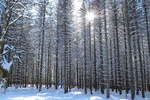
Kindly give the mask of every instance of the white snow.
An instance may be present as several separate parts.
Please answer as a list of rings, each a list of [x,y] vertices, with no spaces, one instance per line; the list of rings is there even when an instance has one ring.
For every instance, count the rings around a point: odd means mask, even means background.
[[[3,68],[9,71],[11,66],[12,66],[13,62],[13,60],[9,61],[8,60],[6,57],[6,56],[8,53],[8,52],[12,51],[16,53],[22,52],[24,51],[17,51],[14,47],[14,46],[6,44],[4,46],[3,54],[2,52],[3,56],[2,54],[3,59],[1,63],[2,63]],[[22,62],[19,56],[15,54],[13,57],[13,59],[17,59],[20,60],[18,61],[22,63]]]
[[[8,70],[8,72],[10,68],[13,63],[13,61],[10,61],[10,62],[7,60],[5,54],[6,56],[9,51],[10,50],[14,50],[14,47],[6,44],[5,43],[4,48],[2,55],[3,54],[2,58],[3,57],[2,65],[4,69]]]
[[[72,89],[72,91],[66,94],[64,94],[63,89],[60,89],[56,90],[53,88],[46,90],[48,89],[43,89],[43,91],[42,92],[38,92],[38,90],[34,88],[20,88],[22,89],[9,88],[6,93],[7,94],[4,94],[0,92],[0,100],[132,100],[128,98],[130,98],[130,95],[127,95],[127,98],[125,95],[121,95],[121,96],[118,94],[112,92],[110,98],[111,99],[107,99],[105,96],[105,95],[100,94],[99,92],[95,92],[93,95],[89,94],[85,95],[83,91],[83,90]],[[136,96],[135,100],[150,100],[150,93],[148,93],[146,94],[147,98],[144,99],[140,96]]]
[[[14,46],[13,46],[6,44],[4,46],[3,55],[4,55],[10,51],[8,50],[15,50]]]
[[[9,71],[10,68],[13,63],[13,61],[9,62],[6,60],[5,56],[3,56],[3,63],[2,64],[3,68]]]

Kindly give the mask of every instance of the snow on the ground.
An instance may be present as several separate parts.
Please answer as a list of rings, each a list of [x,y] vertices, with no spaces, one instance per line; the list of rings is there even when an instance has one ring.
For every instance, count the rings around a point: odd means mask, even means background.
[[[72,89],[72,91],[66,94],[64,94],[63,89],[56,90],[53,88],[46,90],[48,89],[43,89],[42,92],[38,92],[38,90],[34,88],[20,88],[22,89],[9,88],[6,93],[7,94],[2,94],[4,93],[0,92],[0,100],[132,100],[128,98],[130,98],[130,95],[124,95],[120,96],[120,95],[115,93],[111,93],[111,95],[109,99],[106,98],[105,95],[103,95],[98,92],[94,93],[93,95],[89,94],[85,95],[83,91],[83,90]],[[142,96],[136,96],[135,100],[150,100],[150,93],[148,93],[146,94],[147,98],[143,99],[143,98],[140,97]]]

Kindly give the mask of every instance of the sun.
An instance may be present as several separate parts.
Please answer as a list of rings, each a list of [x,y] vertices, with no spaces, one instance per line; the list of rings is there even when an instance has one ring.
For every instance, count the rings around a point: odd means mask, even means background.
[[[96,16],[94,12],[89,11],[86,13],[86,17],[87,21],[92,22],[95,18]]]

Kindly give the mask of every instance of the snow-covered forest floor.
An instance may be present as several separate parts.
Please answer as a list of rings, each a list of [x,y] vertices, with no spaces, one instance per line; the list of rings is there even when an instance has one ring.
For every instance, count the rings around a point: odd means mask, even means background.
[[[130,95],[127,95],[127,96],[124,94],[120,96],[121,95],[112,92],[109,99],[106,98],[105,95],[103,95],[98,92],[96,92],[92,95],[88,93],[86,96],[83,91],[84,90],[72,89],[70,93],[64,94],[64,93],[63,89],[61,89],[55,90],[54,88],[48,89],[44,89],[40,92],[38,92],[38,90],[34,88],[21,88],[17,89],[13,88],[8,88],[6,94],[3,94],[1,90],[0,96],[0,100],[131,100],[130,97]],[[136,96],[135,100],[150,100],[150,93],[146,93],[146,98],[144,99],[140,97],[142,96]]]

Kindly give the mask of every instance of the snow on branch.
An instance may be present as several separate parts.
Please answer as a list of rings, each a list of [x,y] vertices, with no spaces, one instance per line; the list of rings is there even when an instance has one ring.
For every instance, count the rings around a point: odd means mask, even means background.
[[[16,52],[18,52],[14,47],[14,46],[6,44],[5,46],[4,44],[4,49],[2,55],[2,59],[1,63],[3,68],[9,71],[10,68],[13,63],[13,60],[16,59],[21,63],[22,63],[21,59],[20,58],[17,54],[19,54]],[[11,57],[14,58],[10,61],[7,61],[9,60],[5,57],[7,56],[9,52],[13,52],[16,54]],[[21,50],[21,52],[22,52],[22,51]]]
[[[14,24],[16,22],[22,17],[23,17],[23,15],[19,15],[18,17],[11,22],[10,22],[8,26],[10,26]]]
[[[16,49],[12,46],[6,44],[5,46],[4,44],[4,49],[2,54],[5,55],[11,50],[15,50]]]
[[[9,71],[11,66],[12,66],[13,62],[13,61],[8,62],[5,56],[3,56],[3,60],[2,64],[3,68]]]
[[[17,0],[13,2],[13,4],[9,9],[9,10],[14,8],[19,0]]]
[[[19,56],[15,55],[14,57],[13,55],[13,59],[18,59],[21,64],[22,62],[22,61]]]
[[[3,40],[5,35],[6,35],[8,30],[11,25],[15,24],[15,22],[17,22],[22,16],[23,18],[23,15],[19,15],[18,17],[8,24],[6,28],[2,30],[4,31],[1,33],[3,33],[1,37],[2,41]]]
[[[6,5],[2,2],[0,2],[0,6],[1,4],[5,9],[6,7]]]
[[[20,2],[17,2],[17,4],[18,4],[24,8],[26,8],[24,4]]]

